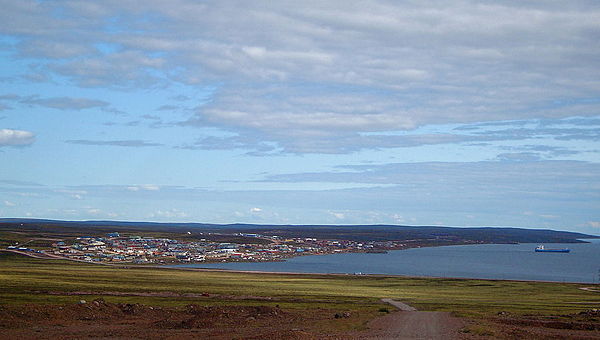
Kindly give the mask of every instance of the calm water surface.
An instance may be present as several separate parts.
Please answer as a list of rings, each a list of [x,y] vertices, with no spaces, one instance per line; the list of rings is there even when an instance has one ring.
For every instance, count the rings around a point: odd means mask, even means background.
[[[598,282],[600,266],[600,240],[588,240],[592,243],[572,244],[547,244],[545,248],[571,248],[571,253],[534,253],[535,244],[501,245],[475,245],[420,248],[396,251],[391,251],[386,254],[376,254],[356,253],[304,256],[293,258],[283,262],[241,263],[227,263],[180,265],[186,267],[213,268],[258,271],[316,273],[347,273],[384,274],[418,276],[529,280],[568,282]]]

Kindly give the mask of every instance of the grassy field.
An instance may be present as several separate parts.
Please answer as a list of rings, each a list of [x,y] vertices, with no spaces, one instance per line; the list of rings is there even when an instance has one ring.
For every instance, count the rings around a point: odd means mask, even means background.
[[[377,310],[382,307],[378,299],[386,297],[401,300],[422,310],[451,311],[464,316],[482,316],[503,311],[519,314],[560,314],[573,313],[600,306],[600,293],[581,290],[584,285],[575,284],[479,280],[414,278],[341,275],[298,275],[243,273],[212,271],[199,272],[164,268],[121,268],[57,260],[42,260],[0,252],[0,302],[6,304],[37,303],[71,303],[84,299],[103,297],[108,301],[176,306],[194,303],[218,305],[223,304],[278,305],[289,308],[328,308]],[[176,293],[169,297],[143,296],[114,296],[106,292],[155,293]],[[95,292],[93,296],[75,296],[59,295],[66,292]],[[176,295],[186,293],[198,294],[209,293],[211,297],[184,297]],[[271,297],[270,302],[263,297]]]

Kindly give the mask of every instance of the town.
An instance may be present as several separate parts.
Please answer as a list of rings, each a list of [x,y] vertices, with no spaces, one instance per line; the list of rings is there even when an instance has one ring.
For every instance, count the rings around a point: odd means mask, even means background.
[[[82,236],[69,240],[56,240],[49,249],[33,249],[25,244],[9,246],[9,250],[24,252],[46,257],[61,258],[80,261],[102,263],[163,264],[214,262],[252,262],[281,261],[287,258],[304,255],[329,254],[343,252],[360,252],[383,253],[389,250],[395,250],[407,248],[406,240],[402,243],[395,241],[370,241],[362,242],[347,240],[321,240],[314,238],[294,238],[284,239],[278,236],[268,236],[256,234],[237,233],[229,235],[223,234],[218,234],[221,238],[225,236],[236,237],[255,241],[246,243],[220,242],[209,240],[213,233],[206,233],[207,238],[200,238],[196,241],[181,241],[173,239],[132,235],[125,236],[117,232],[111,232],[102,237],[96,236]]]

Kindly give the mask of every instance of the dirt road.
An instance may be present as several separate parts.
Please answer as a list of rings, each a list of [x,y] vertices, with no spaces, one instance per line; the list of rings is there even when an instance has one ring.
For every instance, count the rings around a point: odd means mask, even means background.
[[[364,339],[458,339],[460,329],[464,327],[464,322],[457,318],[451,316],[450,313],[442,312],[428,312],[412,311],[414,312],[399,311],[377,319],[370,324],[371,334],[364,337]]]
[[[369,333],[361,336],[362,339],[459,339],[460,331],[465,325],[465,321],[458,318],[454,317],[449,313],[443,312],[428,312],[418,311],[414,308],[401,302],[389,299],[382,299],[382,301],[394,306],[400,310],[376,319],[369,324]]]
[[[389,304],[393,306],[402,311],[417,311],[416,308],[415,308],[404,303],[387,298],[383,298],[385,299],[381,299],[381,301]]]
[[[595,287],[583,287],[579,288],[579,289],[587,291],[598,292],[600,292],[600,289],[598,289]]]

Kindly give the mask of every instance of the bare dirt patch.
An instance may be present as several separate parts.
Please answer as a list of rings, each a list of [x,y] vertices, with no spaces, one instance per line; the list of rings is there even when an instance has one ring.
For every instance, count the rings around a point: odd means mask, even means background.
[[[67,339],[92,337],[110,339],[180,339],[197,338],[204,339],[347,339],[347,328],[360,324],[360,316],[355,312],[347,312],[324,309],[297,310],[268,306],[209,306],[191,305],[181,308],[168,308],[154,307],[137,304],[116,304],[99,299],[70,305],[38,305],[0,306],[0,332],[5,339]]]
[[[184,307],[156,307],[137,304],[111,303],[99,299],[66,305],[0,305],[0,338],[15,339],[77,339],[86,338],[123,339],[343,339],[600,339],[600,310],[589,310],[574,314],[554,316],[516,315],[505,312],[484,319],[472,320],[455,317],[445,312],[399,311],[390,312],[386,307],[380,308],[380,316],[372,320],[374,313],[317,308],[305,309],[283,308],[276,306],[222,306],[191,304]]]
[[[472,337],[476,337],[510,339],[600,339],[600,310],[589,310],[574,314],[549,316],[531,315],[513,315],[506,312],[502,312],[496,317],[480,320],[477,324],[473,324],[464,328],[465,336]]]
[[[69,296],[97,296],[101,295],[106,296],[128,296],[151,297],[160,297],[175,298],[179,297],[186,298],[215,298],[231,300],[251,300],[278,301],[279,299],[273,297],[263,296],[241,295],[228,295],[209,293],[181,293],[168,291],[152,292],[135,292],[113,291],[66,291],[68,292],[60,291],[33,291],[30,293],[37,294]]]

